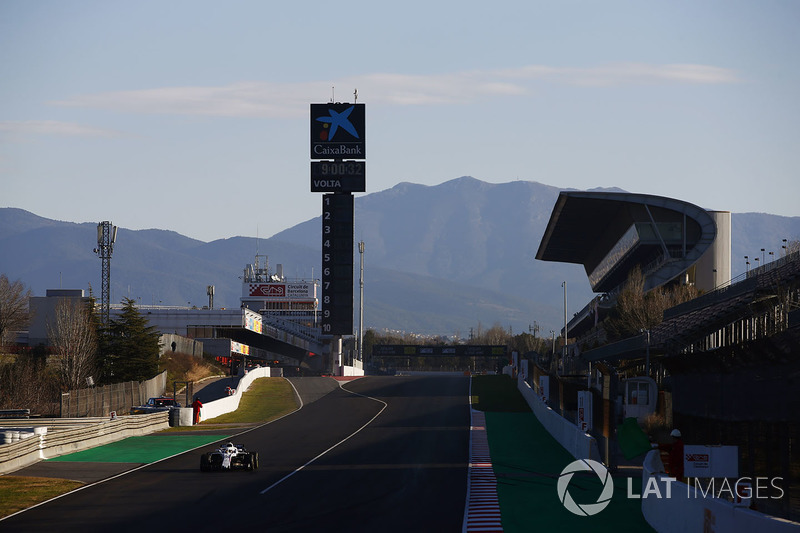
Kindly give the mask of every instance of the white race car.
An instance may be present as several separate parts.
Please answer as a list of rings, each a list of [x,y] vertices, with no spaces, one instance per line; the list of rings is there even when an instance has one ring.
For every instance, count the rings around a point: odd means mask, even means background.
[[[200,460],[200,470],[204,472],[218,470],[228,470],[241,469],[253,471],[257,470],[258,466],[258,452],[247,451],[243,445],[235,445],[229,442],[220,446],[217,450],[202,454]]]

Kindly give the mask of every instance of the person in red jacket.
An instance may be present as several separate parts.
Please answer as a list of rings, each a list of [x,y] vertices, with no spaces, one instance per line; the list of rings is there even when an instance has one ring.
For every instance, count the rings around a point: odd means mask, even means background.
[[[684,473],[684,445],[681,432],[677,429],[673,429],[670,435],[673,439],[673,443],[659,445],[659,449],[668,452],[668,473],[679,481],[683,481]]]
[[[193,423],[197,425],[200,421],[200,410],[203,405],[198,396],[196,396],[194,402],[192,403],[194,419]]]

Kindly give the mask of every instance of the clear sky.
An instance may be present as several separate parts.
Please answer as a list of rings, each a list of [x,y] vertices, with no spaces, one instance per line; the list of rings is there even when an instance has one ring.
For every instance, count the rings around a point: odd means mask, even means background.
[[[433,185],[465,175],[496,183],[527,179],[562,188],[620,187],[631,192],[673,196],[710,209],[800,216],[800,1],[701,1],[467,1],[339,2],[84,0],[0,0],[0,206],[24,208],[44,217],[77,222],[109,220],[121,227],[169,229],[205,241],[241,235],[266,237],[321,213],[321,197],[309,188],[309,104],[351,100],[354,89],[366,107],[367,189],[372,193],[405,181]]]

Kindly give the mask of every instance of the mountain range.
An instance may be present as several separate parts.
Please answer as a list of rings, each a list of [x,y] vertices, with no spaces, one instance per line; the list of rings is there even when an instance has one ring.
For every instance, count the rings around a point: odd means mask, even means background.
[[[534,257],[560,189],[528,180],[493,185],[467,176],[433,186],[406,183],[355,198],[355,241],[365,241],[364,327],[432,335],[467,335],[471,328],[499,325],[518,333],[537,325],[542,336],[562,327],[564,312],[562,281],[567,281],[568,314],[579,311],[592,296],[583,266],[536,261]],[[127,296],[146,304],[207,306],[206,286],[215,285],[215,307],[238,307],[244,267],[259,255],[267,255],[272,272],[281,263],[288,278],[318,278],[321,264],[321,219],[317,217],[282,231],[269,238],[233,237],[205,243],[165,229],[131,230],[119,228],[111,262],[111,302],[117,303]],[[0,207],[0,271],[13,281],[19,279],[39,297],[51,288],[81,288],[100,296],[101,262],[94,253],[97,223],[77,223],[51,220],[20,209]],[[745,271],[744,255],[759,256],[761,248],[780,254],[781,239],[800,240],[800,218],[757,213],[732,213],[732,275]],[[358,277],[358,255],[354,260]]]

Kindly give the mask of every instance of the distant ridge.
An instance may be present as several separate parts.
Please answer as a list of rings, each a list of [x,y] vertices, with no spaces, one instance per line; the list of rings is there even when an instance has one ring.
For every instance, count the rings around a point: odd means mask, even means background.
[[[515,332],[528,331],[536,320],[541,335],[560,329],[564,313],[562,281],[568,281],[568,312],[575,313],[592,297],[582,266],[535,261],[534,256],[560,189],[529,180],[495,184],[465,176],[432,186],[403,182],[389,189],[357,197],[355,239],[365,241],[365,326],[429,334],[463,334],[479,323],[488,328],[497,323]],[[320,277],[321,221],[318,217],[279,232],[269,238],[233,237],[205,243],[165,229],[136,230],[120,229],[111,265],[113,304],[129,296],[146,304],[206,306],[206,285],[216,286],[216,307],[239,307],[242,268],[254,260],[255,251],[268,255],[271,268],[281,262],[288,277]],[[18,208],[0,208],[0,271],[13,280],[20,279],[37,295],[44,295],[47,288],[80,288],[100,292],[100,261],[92,251],[96,244],[96,223],[76,223],[51,220]],[[800,218],[754,213],[732,214],[734,276],[745,270],[743,255],[757,256],[762,248],[780,254],[781,239],[800,240]],[[617,188],[596,190],[625,192]]]

